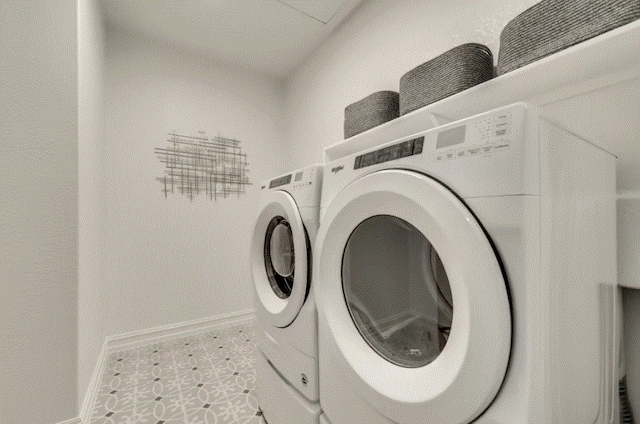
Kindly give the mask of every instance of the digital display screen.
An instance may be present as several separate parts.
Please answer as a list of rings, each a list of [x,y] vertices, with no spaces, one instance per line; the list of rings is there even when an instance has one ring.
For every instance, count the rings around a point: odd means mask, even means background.
[[[439,132],[437,138],[436,149],[444,148],[452,146],[463,143],[465,139],[466,127],[465,125],[452,128]]]
[[[289,175],[277,178],[278,179],[271,180],[270,185],[269,183],[269,188],[273,188],[289,184],[291,181],[292,176],[290,173]]]
[[[424,142],[424,137],[419,137],[419,138],[408,140],[403,142],[361,155],[355,158],[354,169],[358,169],[385,162],[422,153]]]

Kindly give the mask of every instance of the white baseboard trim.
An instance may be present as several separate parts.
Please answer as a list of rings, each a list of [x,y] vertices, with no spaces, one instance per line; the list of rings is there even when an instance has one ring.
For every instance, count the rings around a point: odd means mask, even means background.
[[[79,420],[64,421],[64,424],[76,424],[89,423],[91,416],[91,411],[98,393],[100,379],[103,373],[105,360],[108,354],[116,351],[130,349],[150,344],[211,330],[219,329],[250,322],[255,320],[255,311],[251,309],[242,311],[178,323],[106,337],[94,370],[82,407]]]
[[[80,412],[80,423],[89,423],[92,413],[92,408],[95,402],[95,399],[98,393],[100,380],[103,373],[104,364],[106,356],[107,346],[107,340],[105,339],[92,374],[83,402]]]
[[[215,329],[251,321],[255,318],[255,314],[254,310],[247,310],[223,315],[199,319],[142,330],[107,337],[107,354],[119,350],[131,349],[153,343],[197,333],[211,329]]]

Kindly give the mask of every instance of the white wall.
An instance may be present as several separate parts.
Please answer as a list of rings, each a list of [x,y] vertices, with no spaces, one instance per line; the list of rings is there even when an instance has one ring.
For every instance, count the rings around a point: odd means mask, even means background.
[[[0,420],[4,423],[50,423],[76,416],[77,381],[78,249],[78,166],[76,2],[71,0],[51,0],[42,2],[0,1],[0,384]]]
[[[507,22],[539,0],[488,0],[472,7],[468,0],[441,2],[418,0],[365,1],[355,10],[322,47],[287,81],[287,117],[290,121],[288,139],[292,146],[294,167],[322,160],[322,148],[343,140],[344,107],[379,90],[399,91],[399,80],[404,73],[458,45],[470,42],[476,42],[487,45],[492,51],[496,63],[500,33]]]
[[[101,11],[98,0],[78,0],[78,7],[78,152],[79,230],[78,311],[78,411],[81,407],[105,337],[105,311],[101,306],[107,297],[105,287],[100,280],[100,271],[99,237],[101,232],[100,194],[102,166],[101,156],[104,108],[103,103],[104,33]]]
[[[111,335],[234,312],[253,308],[252,288],[248,263],[249,241],[256,212],[257,185],[260,181],[283,171],[286,159],[283,155],[285,143],[284,92],[282,85],[274,80],[219,65],[209,60],[162,45],[134,34],[108,28],[106,39],[105,74],[105,135],[103,147],[100,151],[101,205],[100,283],[104,288],[105,333]],[[248,154],[250,185],[245,195],[212,201],[202,195],[192,200],[176,194],[165,197],[156,178],[163,176],[164,166],[155,155],[154,148],[166,148],[168,135],[172,131],[195,136],[198,131],[206,131],[209,136],[219,135],[240,139],[243,152]]]

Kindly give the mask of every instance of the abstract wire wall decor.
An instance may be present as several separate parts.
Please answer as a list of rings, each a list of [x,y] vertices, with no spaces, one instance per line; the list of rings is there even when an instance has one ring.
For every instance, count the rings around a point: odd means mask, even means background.
[[[170,194],[180,194],[187,197],[192,201],[197,195],[204,194],[211,200],[216,201],[220,198],[226,198],[234,194],[239,196],[245,192],[245,187],[249,185],[247,156],[240,147],[241,142],[235,139],[218,136],[209,139],[204,131],[199,131],[197,136],[182,135],[174,132],[168,134],[168,148],[154,148],[155,152],[161,162],[165,164],[164,176],[156,178],[162,185],[162,191],[166,198]]]

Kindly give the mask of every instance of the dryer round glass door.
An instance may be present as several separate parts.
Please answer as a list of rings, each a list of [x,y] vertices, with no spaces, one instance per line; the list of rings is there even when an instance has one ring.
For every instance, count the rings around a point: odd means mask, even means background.
[[[389,169],[374,172],[353,181],[334,197],[324,210],[316,242],[316,260],[317,282],[315,296],[319,316],[320,352],[348,383],[353,392],[390,421],[415,424],[461,422],[471,422],[481,414],[494,399],[504,379],[511,349],[511,316],[506,282],[498,255],[482,225],[461,199],[437,180],[417,172]],[[329,391],[332,383],[325,382]]]
[[[453,315],[453,302],[447,274],[435,248],[417,228],[403,219],[389,215],[375,215],[361,222],[350,235],[343,255],[342,272],[344,294],[350,314],[361,335],[378,354],[392,363],[405,367],[421,367],[434,361],[444,348],[449,337]]]

